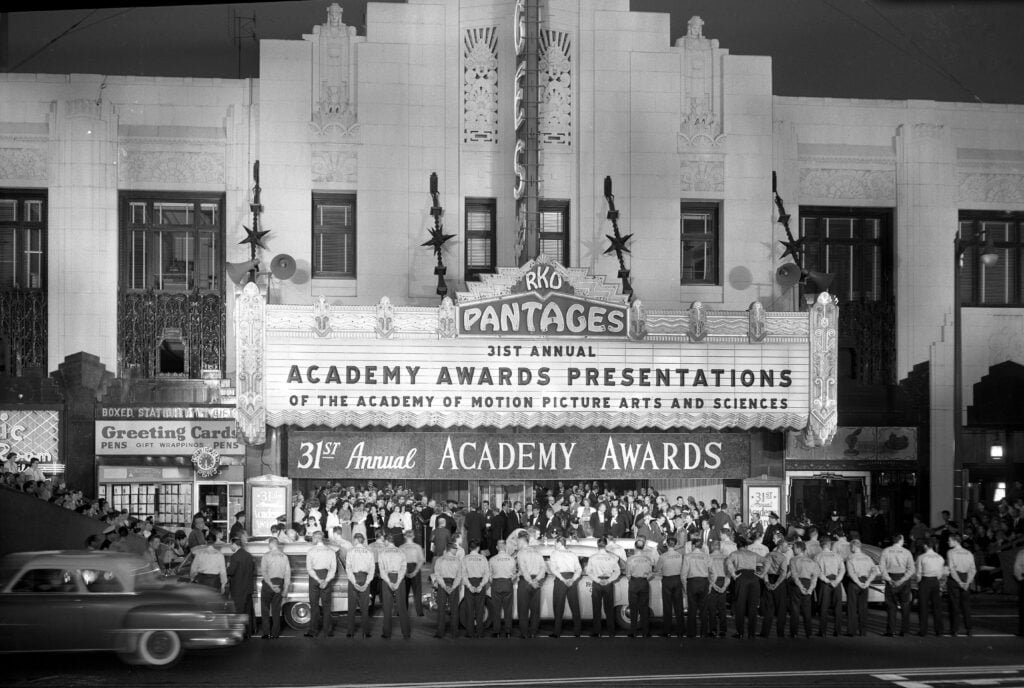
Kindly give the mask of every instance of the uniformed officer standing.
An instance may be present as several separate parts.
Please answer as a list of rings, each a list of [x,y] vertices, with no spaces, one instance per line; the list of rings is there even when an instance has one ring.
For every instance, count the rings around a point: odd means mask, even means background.
[[[1024,547],[1017,552],[1014,560],[1013,569],[1013,575],[1017,583],[1018,609],[1018,627],[1017,636],[1024,636]]]
[[[415,535],[413,530],[405,530],[404,535],[404,543],[399,548],[406,557],[407,564],[405,578],[407,597],[411,593],[417,616],[424,616],[422,597],[422,578],[421,573],[425,560],[425,553],[423,547],[415,542]],[[408,606],[408,599],[405,605]]]
[[[833,635],[838,636],[841,619],[842,601],[842,583],[845,573],[845,565],[843,559],[833,550],[834,544],[833,539],[827,535],[821,538],[822,551],[815,559],[821,571],[818,585],[820,601],[819,608],[819,637],[827,636],[828,622],[830,610],[834,616],[834,626]]]
[[[379,558],[386,545],[386,540],[390,537],[388,531],[382,527],[375,530],[375,540],[367,545],[367,547],[374,557],[375,569],[375,574],[369,590],[370,612],[372,616],[377,599],[383,604],[382,580],[379,569]]]
[[[684,636],[683,601],[683,586],[681,576],[683,564],[683,554],[676,549],[677,541],[676,536],[669,536],[666,540],[667,550],[659,558],[654,567],[654,573],[661,576],[661,588],[663,613],[662,622],[662,637],[669,637],[673,633],[680,637]]]
[[[614,616],[614,584],[621,574],[619,563],[620,559],[607,551],[607,538],[603,537],[597,539],[598,552],[589,558],[586,568],[586,574],[592,580],[591,596],[593,620],[594,624],[591,637],[599,637],[602,631],[602,609],[606,620],[608,637],[613,637],[616,633],[615,629],[616,623]]]
[[[779,638],[785,637],[785,625],[788,612],[788,573],[789,559],[788,555],[789,545],[780,533],[776,533],[776,542],[767,556],[762,571],[762,579],[765,587],[762,592],[761,607],[763,614],[763,618],[760,636],[767,638],[774,622],[776,626],[776,633]]]
[[[525,533],[520,533],[517,555],[517,564],[520,576],[517,589],[518,597],[518,610],[520,637],[525,638],[535,637],[539,630],[541,598],[541,589],[547,576],[547,566],[541,553],[529,545],[529,536]]]
[[[467,637],[474,638],[482,638],[484,633],[484,620],[487,604],[485,591],[490,579],[490,568],[486,557],[480,552],[481,544],[480,540],[471,540],[469,544],[470,552],[462,560],[462,577],[465,588],[464,597],[467,609]]]
[[[280,542],[275,538],[271,538],[268,542],[268,550],[261,558],[259,570],[262,579],[260,597],[262,634],[262,639],[275,639],[280,636],[281,626],[281,611],[282,599],[287,593],[290,582],[290,564],[287,556],[280,549]]]
[[[727,572],[735,582],[734,588],[735,596],[733,611],[736,627],[735,638],[754,638],[756,630],[757,612],[760,595],[760,583],[757,574],[758,567],[764,567],[764,558],[748,549],[749,544],[743,536],[738,534],[736,538],[740,549],[728,555],[726,560]]]
[[[446,544],[445,553],[434,561],[433,582],[438,605],[438,624],[435,638],[443,638],[447,621],[451,620],[451,633],[453,638],[459,638],[459,608],[462,569],[461,562],[457,556],[457,545],[454,541],[450,541]]]
[[[872,582],[879,574],[879,570],[870,557],[862,551],[862,544],[860,540],[855,539],[850,542],[851,553],[846,562],[847,617],[847,636],[864,636],[867,616],[868,591]]]
[[[730,583],[726,565],[727,555],[721,552],[719,540],[711,540],[710,545],[710,563],[708,577],[710,590],[707,603],[710,632],[709,637],[725,637],[727,632],[726,600]]]
[[[791,584],[790,597],[790,637],[796,637],[798,626],[798,619],[802,617],[806,637],[811,637],[813,595],[820,575],[820,569],[818,565],[811,557],[807,556],[805,542],[798,540],[792,544],[795,555],[790,562],[790,580]]]
[[[635,553],[627,559],[628,591],[628,598],[630,622],[630,630],[629,637],[646,637],[650,635],[649,605],[650,601],[650,581],[654,576],[652,560],[643,552],[647,541],[642,537],[636,539],[634,544]],[[642,632],[638,635],[636,630],[638,614]]]
[[[927,635],[927,620],[930,611],[932,615],[935,633],[938,637],[944,635],[940,591],[940,580],[945,577],[943,558],[936,552],[938,545],[935,537],[928,537],[924,542],[924,551],[918,557],[916,563],[916,576],[919,583],[919,634],[922,638]]]
[[[561,634],[564,613],[567,600],[572,618],[574,637],[581,637],[581,619],[577,584],[583,573],[578,556],[566,549],[566,540],[565,536],[558,536],[554,550],[550,554],[547,562],[550,572],[554,576],[553,595],[554,631],[550,637],[558,638]]]
[[[312,539],[313,546],[308,550],[306,558],[306,568],[309,578],[308,598],[311,609],[310,629],[303,635],[312,638],[319,633],[325,637],[334,635],[332,613],[332,590],[337,568],[337,555],[333,549],[324,544],[322,531],[314,531]]]
[[[697,615],[700,614],[700,632],[701,638],[710,634],[710,626],[708,616],[708,590],[710,571],[712,562],[709,554],[699,547],[699,539],[695,539],[694,547],[685,553],[680,576],[685,582],[685,589],[687,601],[687,637],[694,638],[697,632]]]
[[[409,639],[411,634],[407,603],[406,580],[407,566],[408,562],[403,551],[398,548],[393,540],[393,536],[387,535],[385,547],[379,555],[378,568],[382,579],[381,584],[383,600],[383,614],[384,618],[382,634],[382,638],[390,638],[392,627],[392,617],[396,610],[398,615],[403,638]]]
[[[909,630],[910,621],[911,581],[915,571],[913,556],[903,545],[903,534],[897,533],[893,537],[893,544],[882,551],[880,559],[880,572],[885,585],[885,601],[887,608],[887,623],[885,635],[891,637],[895,631],[897,607],[901,609],[901,621],[899,635],[904,636]]]
[[[497,554],[489,559],[491,592],[493,637],[510,637],[513,620],[513,609],[514,597],[513,584],[517,577],[517,567],[515,559],[507,553],[506,541],[502,539],[497,542]]]
[[[971,598],[970,589],[977,572],[973,554],[964,548],[961,543],[961,535],[952,533],[948,538],[949,549],[947,553],[947,564],[949,571],[949,579],[947,583],[947,590],[949,595],[951,635],[956,636],[958,631],[960,614],[962,615],[967,636],[972,635]]]
[[[349,583],[348,588],[348,626],[347,637],[352,637],[355,632],[355,609],[359,609],[361,614],[363,635],[366,639],[372,637],[369,612],[370,600],[369,589],[374,579],[376,565],[374,557],[370,550],[365,546],[365,536],[361,533],[356,533],[352,536],[356,544],[347,554],[345,564]]]

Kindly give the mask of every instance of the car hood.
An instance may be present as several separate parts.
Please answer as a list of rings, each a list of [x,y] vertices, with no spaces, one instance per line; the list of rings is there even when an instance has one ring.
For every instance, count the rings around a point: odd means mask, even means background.
[[[233,612],[233,605],[230,599],[205,586],[189,583],[184,583],[171,579],[153,578],[137,584],[136,588],[137,592],[144,592],[157,595],[169,601],[178,601],[213,611],[220,612]]]

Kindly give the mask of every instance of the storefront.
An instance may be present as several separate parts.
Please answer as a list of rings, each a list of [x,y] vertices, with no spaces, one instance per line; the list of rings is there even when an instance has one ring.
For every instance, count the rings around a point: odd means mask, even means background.
[[[386,297],[375,306],[333,307],[322,297],[312,305],[268,305],[255,283],[246,286],[236,309],[239,432],[248,444],[264,444],[268,426],[286,439],[279,443],[282,472],[291,479],[350,482],[367,479],[449,484],[464,480],[468,498],[522,495],[526,500],[537,481],[628,481],[683,495],[698,489],[743,507],[743,481],[782,487],[782,457],[763,448],[762,430],[799,429],[811,445],[829,443],[835,428],[836,306],[827,293],[804,313],[767,312],[757,301],[746,311],[712,311],[697,302],[689,310],[648,312],[584,270],[566,268],[542,258],[483,278],[454,302],[445,298],[438,308],[395,308]]]
[[[60,449],[61,411],[56,408],[30,408],[23,407],[15,409],[0,409],[0,459],[6,459],[9,453],[14,453],[16,461],[26,467],[32,459],[39,459],[39,467],[47,478],[59,482],[64,478],[65,466]]]
[[[244,461],[245,445],[238,440],[233,406],[150,407],[104,407],[99,410],[95,425],[95,447],[99,496],[106,498],[112,507],[139,517],[153,516],[155,523],[171,528],[190,525],[193,513],[205,510],[211,514],[213,522],[227,528],[232,523],[234,513],[244,508]]]

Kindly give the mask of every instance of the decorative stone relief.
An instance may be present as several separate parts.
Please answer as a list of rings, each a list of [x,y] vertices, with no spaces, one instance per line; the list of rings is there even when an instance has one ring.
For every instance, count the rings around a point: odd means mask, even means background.
[[[442,338],[452,338],[457,337],[458,332],[457,323],[457,312],[453,300],[446,295],[442,300],[438,313],[437,330],[438,336]]]
[[[716,192],[725,193],[725,180],[724,159],[712,160],[685,158],[681,161],[680,180],[680,188],[682,192]]]
[[[89,118],[98,120],[102,119],[101,101],[97,100],[86,99],[82,99],[70,100],[66,102],[66,109],[65,113],[67,118]]]
[[[25,147],[13,148],[4,147],[0,149],[0,179],[7,180],[17,180],[46,182],[48,178],[48,160],[45,148]]]
[[[198,185],[223,185],[225,181],[225,161],[223,152],[174,151],[168,150],[141,150],[122,147],[119,168],[119,181],[127,183],[172,183]]]
[[[987,172],[959,172],[958,177],[959,192],[958,196],[960,201],[996,202],[1007,204],[1015,204],[1024,203],[1024,173],[1018,172],[995,173]]]
[[[917,123],[913,125],[913,130],[916,137],[930,139],[942,139],[945,133],[945,125],[933,123]]]
[[[753,301],[748,310],[748,340],[752,343],[761,342],[765,337],[767,333],[766,320],[766,313],[762,303],[759,301]]]
[[[311,162],[311,178],[313,182],[322,183],[330,182],[345,183],[353,183],[357,182],[358,158],[355,149],[336,151],[315,150],[312,155]]]
[[[465,29],[463,40],[463,143],[498,143],[498,72],[497,27]]]
[[[331,307],[325,296],[321,294],[313,304],[313,331],[316,336],[321,337],[325,337],[332,332],[331,321]]]
[[[540,31],[539,50],[540,91],[538,105],[539,122],[538,126],[541,143],[572,146],[572,80],[571,37],[567,32],[551,30]]]
[[[707,314],[705,306],[699,301],[695,301],[692,305],[688,312],[688,334],[691,341],[696,342],[702,341],[708,335]]]
[[[801,168],[800,173],[800,197],[840,199],[861,199],[883,201],[894,201],[896,197],[895,191],[896,179],[894,170],[818,169]]]
[[[645,338],[647,334],[646,319],[646,312],[639,298],[630,305],[629,314],[629,338],[635,340],[641,340]]]
[[[1024,362],[1024,321],[1018,319],[1017,323],[1021,323],[1019,327],[1005,326],[993,332],[988,338],[988,347],[989,351],[988,362],[989,366],[1008,361]]]
[[[394,324],[395,318],[394,307],[387,296],[382,296],[376,308],[376,320],[375,329],[376,335],[380,338],[391,338],[396,330]]]
[[[266,419],[264,364],[266,303],[265,298],[255,283],[248,282],[236,300],[235,317],[237,397],[237,427],[246,444],[257,445],[265,443]]]
[[[680,130],[678,136],[680,149],[693,147],[710,148],[720,147],[725,141],[721,108],[721,74],[718,65],[719,49],[718,41],[705,38],[702,32],[704,22],[698,15],[688,21],[688,34],[676,41],[676,47],[683,48],[682,97]]]
[[[327,10],[327,22],[313,28],[313,34],[303,36],[313,43],[313,103],[310,127],[313,132],[321,136],[331,133],[344,136],[352,136],[357,130],[357,106],[354,85],[356,81],[356,53],[357,33],[355,27],[346,25],[342,22],[342,7],[337,3],[332,3]]]
[[[837,327],[839,319],[839,312],[836,297],[822,291],[810,311],[810,348],[811,352],[810,369],[810,411],[807,425],[803,437],[804,444],[810,448],[830,444],[837,430],[837,379],[838,347]]]

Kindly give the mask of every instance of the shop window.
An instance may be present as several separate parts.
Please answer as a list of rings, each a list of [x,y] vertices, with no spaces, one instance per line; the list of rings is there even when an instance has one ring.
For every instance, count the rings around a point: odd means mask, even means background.
[[[1021,267],[1024,256],[1024,213],[963,211],[960,215],[960,238],[977,244],[968,246],[961,257],[961,268],[959,272],[961,300],[961,306],[976,307],[1024,306],[1024,272]],[[992,266],[986,266],[980,257],[985,250],[985,243],[990,241],[998,259]]]
[[[565,266],[569,266],[569,200],[540,200],[539,205],[539,254],[545,255]]]
[[[719,285],[720,224],[719,217],[719,208],[716,204],[682,202],[680,214],[681,285]]]
[[[312,277],[317,278],[352,279],[356,278],[356,198],[354,194],[313,193],[312,250]]]
[[[156,524],[167,526],[182,526],[190,523],[193,510],[192,491],[192,483],[187,482],[179,483],[111,483],[104,486],[103,492],[110,506],[117,510],[126,510],[131,514],[147,516],[152,515]]]
[[[223,196],[202,197],[182,194],[164,195],[122,194],[122,237],[121,278],[123,286],[127,291],[152,290],[159,292],[218,292],[222,289],[223,269]]]
[[[466,198],[465,205],[465,280],[478,280],[480,274],[492,273],[496,272],[496,200],[483,198]]]

